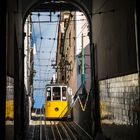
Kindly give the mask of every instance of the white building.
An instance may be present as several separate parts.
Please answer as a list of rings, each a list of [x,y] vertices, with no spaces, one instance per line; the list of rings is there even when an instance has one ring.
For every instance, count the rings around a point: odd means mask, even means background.
[[[25,107],[26,113],[24,114],[28,113],[28,116],[27,116],[30,121],[31,114],[31,110],[33,98],[32,93],[33,95],[32,91],[33,81],[32,82],[33,76],[33,51],[31,38],[32,34],[31,29],[32,29],[31,20],[31,16],[29,15],[26,20],[25,22],[24,29],[25,36],[24,37],[24,83],[25,99],[25,103],[26,109]]]
[[[82,62],[82,46],[84,49],[84,62],[85,60],[84,65],[85,69],[84,70],[85,75],[85,79],[87,90],[89,90],[90,82],[90,55],[89,38],[88,33],[89,31],[88,26],[88,22],[85,16],[82,12],[76,12],[76,39],[77,37],[76,42],[76,52],[77,68],[77,90],[80,87],[81,83],[82,66],[81,64]]]

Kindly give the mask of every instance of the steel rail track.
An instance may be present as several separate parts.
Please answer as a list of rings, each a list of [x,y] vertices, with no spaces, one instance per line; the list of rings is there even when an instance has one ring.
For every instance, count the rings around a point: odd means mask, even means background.
[[[63,140],[61,131],[59,130],[58,126],[54,120],[54,124],[56,128],[58,133],[61,140]]]
[[[70,137],[75,140],[77,140],[77,139],[74,133],[66,123],[67,122],[64,122],[62,123],[69,133]]]
[[[60,122],[59,124],[61,127],[65,135],[68,140],[71,140],[71,138],[68,132],[62,123]]]
[[[92,136],[85,131],[81,126],[74,122],[66,121],[62,120],[60,121],[52,120],[46,121],[45,113],[44,110],[40,109],[39,114],[37,114],[38,118],[38,120],[35,120],[33,123],[35,124],[31,126],[29,126],[29,130],[31,130],[31,131],[27,133],[31,135],[25,140],[89,140],[93,139]],[[36,113],[37,109],[35,112]]]

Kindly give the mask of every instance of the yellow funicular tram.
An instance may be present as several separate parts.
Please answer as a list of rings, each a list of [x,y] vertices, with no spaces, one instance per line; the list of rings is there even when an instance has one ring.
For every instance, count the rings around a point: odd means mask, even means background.
[[[46,119],[60,119],[67,118],[68,116],[69,105],[68,98],[69,98],[68,87],[66,85],[56,84],[48,84],[47,86],[46,84],[45,90],[46,88],[45,93],[45,115]]]

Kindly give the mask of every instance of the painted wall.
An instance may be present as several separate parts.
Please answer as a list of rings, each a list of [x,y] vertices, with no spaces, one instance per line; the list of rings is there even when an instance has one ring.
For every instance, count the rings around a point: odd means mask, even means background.
[[[92,133],[92,127],[91,110],[91,101],[89,95],[91,81],[90,80],[91,77],[90,72],[91,74],[90,65],[90,50],[89,39],[88,32],[89,32],[87,19],[86,19],[85,15],[81,12],[76,12],[76,61],[76,65],[77,83],[77,91],[81,85],[82,66],[81,64],[82,62],[82,54],[81,56],[82,49],[82,45],[84,49],[84,55],[85,55],[84,59],[85,63],[84,65],[85,69],[85,85],[87,93],[87,102],[83,102],[81,105],[81,98],[78,97],[74,106],[73,111],[74,117],[74,121],[76,122],[82,127],[90,134]],[[82,44],[82,40],[83,38],[83,42]]]

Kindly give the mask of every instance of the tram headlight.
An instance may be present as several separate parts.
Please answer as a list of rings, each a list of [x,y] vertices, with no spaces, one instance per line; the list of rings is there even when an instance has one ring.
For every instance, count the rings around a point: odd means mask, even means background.
[[[59,109],[57,106],[55,109],[56,112],[60,110]]]

